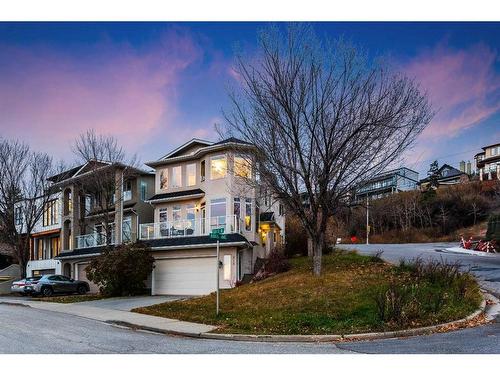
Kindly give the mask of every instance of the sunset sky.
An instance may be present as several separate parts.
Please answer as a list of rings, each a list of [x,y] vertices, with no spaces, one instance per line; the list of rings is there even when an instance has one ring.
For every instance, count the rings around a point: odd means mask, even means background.
[[[266,24],[260,23],[0,23],[0,137],[23,139],[36,149],[48,152],[56,158],[72,158],[71,143],[78,134],[92,127],[102,133],[115,135],[130,153],[137,153],[142,161],[157,159],[173,148],[194,137],[216,140],[213,124],[222,121],[221,109],[227,107],[227,88],[237,83],[232,69],[235,46],[251,53],[256,48],[257,32]],[[421,172],[421,179],[433,159],[457,166],[460,160],[470,160],[483,146],[500,141],[500,23],[344,23],[314,23],[318,35],[328,37],[344,37],[367,49],[372,56],[387,55],[399,69],[418,80],[427,91],[438,113],[431,124],[419,138],[414,150],[407,154],[406,166]]]

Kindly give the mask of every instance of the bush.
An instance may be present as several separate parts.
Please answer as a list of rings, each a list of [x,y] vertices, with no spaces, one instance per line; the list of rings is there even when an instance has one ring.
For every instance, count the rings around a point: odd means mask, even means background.
[[[291,265],[281,249],[277,247],[271,251],[268,258],[264,259],[262,266],[257,271],[255,275],[252,279],[252,282],[259,281],[276,274],[288,271],[291,267]]]
[[[88,279],[98,285],[102,294],[108,296],[124,296],[142,294],[145,290],[145,286],[144,282],[152,272],[154,260],[150,253],[150,248],[140,243],[135,243],[106,248],[101,256],[94,258],[86,269]]]
[[[488,222],[488,225],[486,235],[486,240],[493,240],[497,242],[500,241],[500,214],[496,214],[498,215],[490,215]]]

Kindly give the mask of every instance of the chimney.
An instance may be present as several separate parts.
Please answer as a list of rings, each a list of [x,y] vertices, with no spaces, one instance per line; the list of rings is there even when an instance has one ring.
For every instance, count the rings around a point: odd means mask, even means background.
[[[465,173],[465,161],[461,160],[463,161],[460,161],[459,166],[460,171],[464,173]]]
[[[468,160],[466,168],[467,172],[467,174],[471,175],[472,174],[471,167],[471,162],[469,161]]]

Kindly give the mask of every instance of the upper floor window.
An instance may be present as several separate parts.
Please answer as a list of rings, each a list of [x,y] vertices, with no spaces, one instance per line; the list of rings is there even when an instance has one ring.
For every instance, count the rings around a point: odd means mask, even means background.
[[[143,181],[141,181],[140,184],[140,198],[143,202],[144,201],[147,199],[147,192],[148,186],[147,182]]]
[[[495,156],[500,154],[500,146],[498,146],[491,149],[491,156]]]
[[[172,187],[181,187],[182,185],[182,171],[181,166],[177,166],[172,168]]]
[[[222,155],[218,156],[214,156],[210,158],[210,177],[212,180],[224,178],[226,176],[227,166],[227,161],[226,156]]]
[[[58,201],[57,199],[49,201],[47,203],[46,201],[43,213],[43,226],[47,226],[54,225],[59,223],[59,214],[58,207],[59,209]]]
[[[123,189],[123,200],[126,201],[131,200],[132,198],[132,182],[129,180],[128,180],[124,182]]]
[[[202,160],[200,164],[200,180],[201,182],[205,181],[206,165],[206,164],[205,160]]]
[[[14,214],[15,220],[15,224],[18,225],[22,225],[22,208],[23,207],[19,206],[15,208],[15,212]]]
[[[168,169],[165,169],[160,172],[160,189],[164,190],[168,188]]]
[[[186,184],[187,182],[187,186],[192,186],[196,185],[196,164],[188,164],[186,167],[186,171],[187,179]]]
[[[234,175],[237,176],[247,178],[251,178],[251,162],[247,159],[243,157],[239,156],[235,156],[234,159]]]
[[[278,212],[279,216],[283,216],[284,212],[284,208],[282,203],[279,203],[278,208]]]

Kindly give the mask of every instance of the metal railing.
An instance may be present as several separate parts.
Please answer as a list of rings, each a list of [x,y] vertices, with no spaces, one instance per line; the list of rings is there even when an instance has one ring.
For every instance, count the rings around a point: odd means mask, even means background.
[[[140,226],[139,238],[142,240],[147,240],[164,238],[190,236],[198,236],[209,235],[212,230],[218,228],[224,228],[224,233],[239,233],[241,228],[239,216],[233,215],[229,215],[227,216],[219,216],[202,219],[188,219],[142,224]]]

